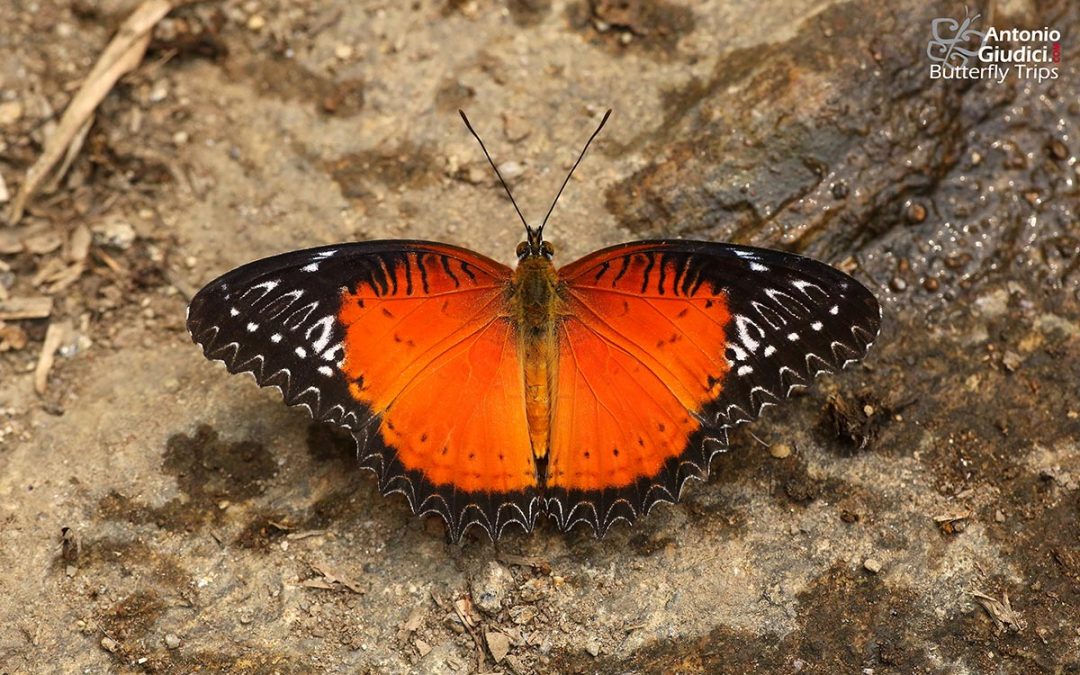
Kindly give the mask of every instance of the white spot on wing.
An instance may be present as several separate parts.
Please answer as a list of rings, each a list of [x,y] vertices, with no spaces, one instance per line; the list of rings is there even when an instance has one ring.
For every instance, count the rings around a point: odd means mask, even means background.
[[[304,358],[308,355],[307,354],[306,350],[302,347],[296,347],[294,351],[300,358]]]
[[[790,341],[797,341],[799,338],[799,334],[796,332],[792,332],[787,335],[787,339]]]
[[[302,324],[319,305],[319,301],[314,301],[293,311],[286,317],[282,323],[288,327],[297,328]]]
[[[326,366],[321,366],[317,369],[320,374],[329,377],[333,375],[333,371],[330,367]]]
[[[302,271],[307,272],[316,272],[319,268],[319,262],[313,262],[301,268]]]
[[[759,272],[766,272],[770,269],[766,266],[756,262],[752,262],[749,266],[752,271]]]
[[[742,315],[736,315],[735,319],[740,341],[751,353],[756,351],[760,343],[750,335],[749,327],[756,329],[759,337],[764,333],[758,325],[748,318]]]
[[[271,280],[251,286],[240,296],[241,301],[249,294],[253,292],[262,291],[259,296],[255,301],[256,303],[264,297],[271,291],[279,285],[279,280]]]
[[[258,327],[259,327],[257,323],[249,322],[246,327],[248,332],[253,332],[257,331]]]
[[[334,317],[328,315],[320,319],[308,328],[304,336],[311,341],[313,332],[317,329],[321,328],[321,332],[318,337],[313,340],[312,344],[313,348],[316,353],[322,352],[328,345],[330,341]]]
[[[812,282],[803,280],[792,280],[792,285],[809,298],[811,295],[807,289],[814,289],[826,297],[827,293],[818,285]]]
[[[819,331],[822,330],[823,326],[822,322],[818,321],[816,321],[811,324],[811,328],[815,331]]]
[[[767,345],[765,348],[763,353],[765,357],[769,357],[773,355],[777,350],[773,345]]]
[[[273,343],[279,343],[282,339],[282,335],[278,333],[274,333],[270,338]]]
[[[753,372],[753,367],[746,365],[742,365],[737,370],[737,374],[740,376],[745,376]]]
[[[234,307],[230,307],[229,312],[230,316],[235,317],[239,315],[239,311]]]
[[[832,315],[837,315],[839,311],[839,309],[838,305],[833,305],[829,310],[829,314]]]

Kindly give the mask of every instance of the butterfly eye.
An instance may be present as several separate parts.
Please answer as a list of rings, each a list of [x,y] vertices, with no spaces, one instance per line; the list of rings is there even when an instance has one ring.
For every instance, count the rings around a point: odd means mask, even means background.
[[[554,249],[552,245],[546,241],[541,242],[541,254],[547,258],[551,258],[554,254]]]
[[[529,248],[528,242],[523,242],[518,243],[516,250],[516,254],[518,258],[522,258],[526,256],[528,252]]]

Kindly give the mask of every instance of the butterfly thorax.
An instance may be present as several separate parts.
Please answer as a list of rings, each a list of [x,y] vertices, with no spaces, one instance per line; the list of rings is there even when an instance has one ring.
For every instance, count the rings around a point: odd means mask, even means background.
[[[526,399],[526,413],[532,450],[537,460],[546,457],[550,442],[551,394],[556,371],[558,346],[556,336],[557,320],[562,306],[558,291],[558,277],[550,259],[542,256],[527,256],[521,260],[515,272],[511,286],[511,303],[522,360]]]

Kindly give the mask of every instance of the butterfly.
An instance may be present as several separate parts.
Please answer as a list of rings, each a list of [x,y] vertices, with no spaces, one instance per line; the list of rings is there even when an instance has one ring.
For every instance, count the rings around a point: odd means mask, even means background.
[[[785,252],[730,244],[672,239],[638,241],[602,249],[561,267],[543,233],[551,208],[538,228],[530,227],[509,195],[527,231],[514,269],[473,251],[443,243],[414,240],[377,240],[299,250],[245,264],[206,285],[190,302],[186,328],[208,358],[223,361],[230,373],[251,372],[259,385],[279,388],[287,405],[305,406],[315,419],[345,427],[356,439],[360,465],[376,472],[381,493],[403,493],[415,514],[438,513],[446,522],[448,539],[456,541],[475,524],[496,540],[511,523],[530,532],[545,513],[564,531],[586,522],[599,538],[619,519],[633,523],[659,502],[676,502],[689,478],[706,479],[712,457],[728,448],[728,429],[753,419],[823,372],[836,371],[865,356],[880,328],[880,307],[873,294],[856,280],[826,264]],[[609,116],[608,111],[564,180],[555,201]],[[460,114],[498,176],[498,169],[479,136]]]

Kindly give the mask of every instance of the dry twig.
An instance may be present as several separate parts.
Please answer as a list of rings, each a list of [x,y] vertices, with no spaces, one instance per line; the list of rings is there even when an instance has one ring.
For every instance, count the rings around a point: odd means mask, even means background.
[[[138,66],[150,42],[152,29],[172,8],[172,3],[167,0],[145,0],[127,19],[104,51],[65,111],[55,131],[47,139],[43,153],[27,173],[12,204],[8,219],[10,225],[16,224],[22,217],[28,200],[34,195],[58,163],[64,159],[63,170],[67,168],[77,153],[96,109],[122,76]],[[59,180],[62,170],[53,180]]]
[[[978,591],[974,591],[969,593],[974,597],[994,621],[999,631],[1010,630],[1016,632],[1023,630],[1026,626],[1026,622],[1021,617],[1012,607],[1007,593],[1004,593],[1001,601]]]
[[[0,301],[0,320],[15,320],[48,318],[51,314],[53,305],[52,297],[44,296],[33,296],[35,297],[16,298]]]
[[[34,374],[34,381],[35,391],[42,396],[46,391],[48,375],[52,368],[57,350],[68,340],[73,330],[73,326],[70,320],[53,321],[47,329],[42,349]]]

